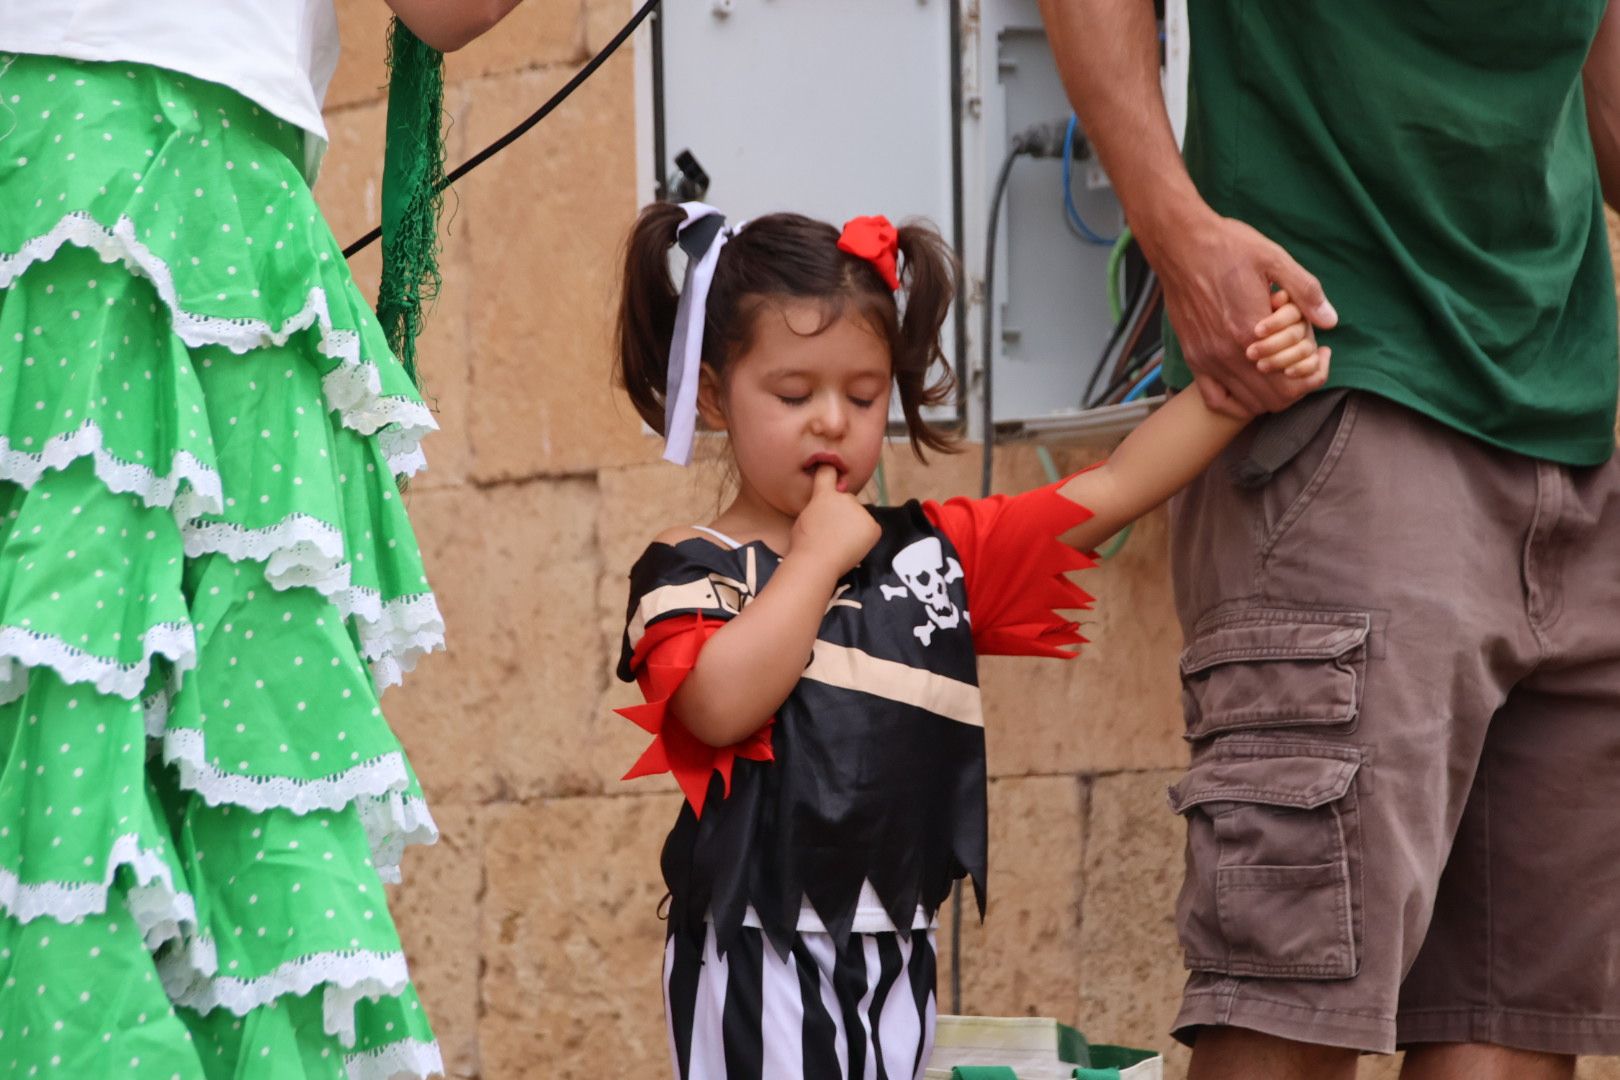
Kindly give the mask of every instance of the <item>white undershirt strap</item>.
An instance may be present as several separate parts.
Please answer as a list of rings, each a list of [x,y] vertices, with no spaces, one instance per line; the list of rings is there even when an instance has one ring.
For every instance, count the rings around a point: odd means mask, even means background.
[[[695,524],[690,527],[719,541],[726,546],[734,550],[741,549],[744,545],[723,533],[711,528]]]

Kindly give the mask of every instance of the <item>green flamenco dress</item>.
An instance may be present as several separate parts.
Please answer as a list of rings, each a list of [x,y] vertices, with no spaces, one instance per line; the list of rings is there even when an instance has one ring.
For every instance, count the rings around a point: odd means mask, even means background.
[[[441,642],[443,627],[396,482],[424,465],[418,443],[435,425],[354,283],[300,171],[305,133],[220,86],[146,66],[0,55],[0,1075],[106,1079],[426,1077],[440,1071],[440,1054],[409,978],[382,884],[397,880],[403,847],[437,837],[415,776],[379,708],[379,694]]]

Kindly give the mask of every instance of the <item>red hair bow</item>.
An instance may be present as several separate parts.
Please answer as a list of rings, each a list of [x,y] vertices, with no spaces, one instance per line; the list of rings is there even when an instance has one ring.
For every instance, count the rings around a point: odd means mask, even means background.
[[[868,261],[875,267],[891,290],[897,290],[900,285],[897,270],[898,234],[894,225],[883,215],[857,217],[845,223],[837,245],[840,250]]]

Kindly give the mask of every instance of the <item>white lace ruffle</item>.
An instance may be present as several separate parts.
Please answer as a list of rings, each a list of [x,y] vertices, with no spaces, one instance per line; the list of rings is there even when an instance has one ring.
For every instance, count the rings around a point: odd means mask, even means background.
[[[439,830],[424,799],[391,793],[383,798],[360,798],[358,808],[371,851],[374,868],[382,880],[391,884],[399,884],[401,880],[400,868],[405,847],[416,844],[429,845],[438,842]]]
[[[253,530],[226,523],[188,526],[185,530],[185,550],[189,558],[217,552],[234,561],[251,560],[265,563],[267,581],[278,590],[307,586],[330,598],[344,618],[355,618],[363,656],[371,664],[374,682],[379,691],[401,682],[401,672],[411,672],[420,657],[444,646],[445,624],[432,592],[383,601],[378,590],[351,585],[352,565],[343,558],[344,537],[337,528],[307,515],[292,515],[273,526]]]
[[[325,986],[323,997],[323,1025],[326,1032],[339,1038],[344,1046],[353,1046],[356,1038],[354,1008],[361,998],[391,997],[402,993],[409,981],[403,953],[357,950],[312,954],[281,965],[262,977],[246,979],[218,975],[195,983],[173,1000],[202,1014],[221,1007],[241,1017],[284,996],[305,996],[318,986]]]
[[[160,983],[171,1001],[177,1001],[185,994],[202,985],[216,973],[218,968],[217,950],[214,940],[204,932],[185,935],[170,947],[155,954],[155,965]]]
[[[374,868],[385,882],[398,884],[404,849],[408,846],[434,844],[440,833],[425,800],[403,794],[408,782],[402,753],[393,753],[343,773],[318,781],[298,781],[285,778],[241,776],[222,772],[207,762],[205,735],[194,729],[166,730],[168,693],[152,694],[143,703],[147,737],[160,742],[165,763],[178,763],[182,787],[198,792],[210,806],[228,804],[259,812],[272,808],[288,809],[296,813],[339,809],[355,802],[365,832]]]
[[[195,932],[197,923],[194,900],[190,895],[176,892],[163,881],[155,881],[148,885],[138,885],[130,889],[127,898],[127,906],[142,933],[145,946],[154,952],[170,940],[182,939]]]
[[[370,663],[375,685],[379,693],[402,682],[404,673],[412,671],[421,657],[445,645],[445,622],[433,594],[429,592],[400,598],[384,603],[376,590],[354,587],[334,599],[343,614],[357,619],[362,655]]]
[[[212,977],[218,970],[217,948],[212,938],[200,932],[185,935],[172,947],[158,954],[156,964],[160,981],[167,995],[173,1000]]]
[[[406,477],[413,476],[427,468],[427,462],[424,454],[418,447],[412,447],[404,451],[389,455],[387,461],[390,471],[397,477]]]
[[[138,495],[147,507],[169,507],[177,523],[183,523],[198,515],[223,511],[220,475],[187,451],[175,452],[168,475],[160,476],[149,466],[123,461],[104,449],[104,435],[99,425],[87,420],[78,429],[53,436],[38,454],[13,448],[5,435],[0,435],[0,478],[30,489],[47,469],[61,470],[82,457],[93,456],[95,474],[113,493]]]
[[[301,814],[319,810],[340,810],[361,797],[379,797],[406,789],[408,778],[403,753],[394,751],[330,777],[313,780],[300,780],[284,777],[240,775],[220,771],[207,761],[204,734],[196,729],[172,728],[163,733],[163,756],[165,763],[178,766],[181,786],[200,794],[211,807],[226,804],[259,813],[276,807]]]
[[[274,327],[261,319],[206,316],[182,309],[171,270],[164,260],[137,238],[134,221],[124,215],[110,228],[104,227],[86,211],[75,211],[63,217],[49,232],[28,240],[16,254],[0,254],[0,289],[4,289],[34,263],[51,259],[65,242],[95,251],[104,262],[122,261],[127,268],[148,278],[169,312],[174,332],[191,349],[217,344],[239,354],[261,347],[283,345],[295,334],[319,326],[321,353],[341,364],[322,379],[328,404],[339,413],[344,425],[366,436],[391,423],[401,426],[390,433],[383,450],[391,458],[407,455],[437,426],[425,405],[407,399],[382,397],[379,373],[375,364],[361,359],[358,333],[334,327],[325,289],[312,286],[300,311]]]
[[[363,1053],[344,1056],[348,1080],[425,1080],[430,1077],[443,1074],[444,1068],[440,1048],[436,1042],[423,1042],[407,1039]]]
[[[351,569],[343,558],[344,538],[339,528],[306,514],[293,514],[270,526],[252,529],[226,522],[194,523],[184,528],[185,552],[190,559],[207,554],[221,554],[233,561],[251,561],[265,563],[267,581],[276,588],[311,587],[329,598],[348,588]]]
[[[165,731],[168,715],[170,695],[178,690],[178,680],[170,679],[171,685],[167,691],[161,691],[143,698],[143,717],[145,733],[149,741],[161,739]],[[148,758],[153,757],[150,745],[148,751]]]
[[[51,882],[23,884],[12,870],[0,867],[0,904],[17,922],[27,923],[46,915],[61,923],[76,922],[90,915],[105,913],[113,882],[119,867],[130,866],[136,882],[128,895],[128,907],[151,950],[197,926],[194,898],[176,888],[170,868],[158,853],[141,848],[137,834],[126,834],[117,838],[110,847],[102,881],[77,883]]]
[[[195,638],[190,623],[164,623],[151,626],[142,635],[142,660],[126,665],[76,649],[57,637],[14,626],[0,627],[0,704],[10,703],[27,691],[28,669],[43,666],[52,668],[65,683],[92,683],[98,693],[111,694],[134,700],[145,686],[154,656],[161,655],[170,660],[176,672],[189,671],[196,663]]]

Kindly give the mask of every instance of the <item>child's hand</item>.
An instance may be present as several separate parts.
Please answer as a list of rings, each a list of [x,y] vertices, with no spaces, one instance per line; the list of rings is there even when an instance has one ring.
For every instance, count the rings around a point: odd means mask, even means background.
[[[1281,371],[1288,377],[1298,379],[1312,379],[1317,387],[1326,382],[1332,350],[1317,345],[1313,329],[1284,290],[1279,289],[1271,294],[1273,313],[1255,327],[1256,341],[1247,348],[1246,355],[1262,373]]]
[[[837,578],[861,562],[880,536],[882,531],[874,518],[855,496],[838,490],[838,472],[832,465],[821,465],[814,471],[812,497],[793,525],[791,554],[822,558]]]

